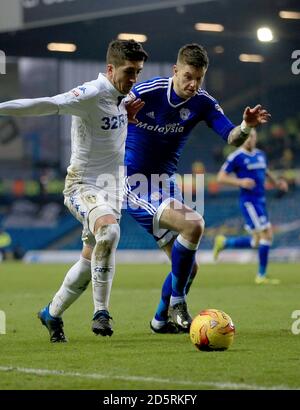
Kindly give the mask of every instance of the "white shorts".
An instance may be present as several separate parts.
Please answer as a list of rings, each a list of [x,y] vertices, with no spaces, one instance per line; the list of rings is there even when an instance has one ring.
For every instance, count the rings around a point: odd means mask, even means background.
[[[113,215],[119,223],[121,216],[122,198],[120,199],[115,191],[106,191],[97,187],[88,185],[77,185],[70,195],[65,195],[64,204],[70,211],[75,218],[83,225],[82,238],[84,245],[93,247],[95,245],[95,241],[93,232],[95,223],[98,218],[107,215]]]

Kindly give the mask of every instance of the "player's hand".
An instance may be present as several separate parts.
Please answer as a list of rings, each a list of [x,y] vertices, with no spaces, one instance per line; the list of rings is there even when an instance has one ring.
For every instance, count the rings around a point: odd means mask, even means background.
[[[139,121],[135,118],[137,113],[142,109],[145,104],[141,99],[137,99],[125,103],[126,111],[127,109],[128,121],[130,123],[137,124],[138,122]]]
[[[255,127],[260,124],[267,123],[271,116],[261,105],[256,105],[254,108],[246,107],[243,114],[243,119],[249,127]]]
[[[288,188],[288,184],[285,179],[281,178],[277,181],[277,187],[279,190],[284,192],[288,192],[289,186]]]
[[[254,180],[250,178],[244,178],[240,179],[240,187],[242,188],[251,190],[252,189],[256,186],[255,180]]]

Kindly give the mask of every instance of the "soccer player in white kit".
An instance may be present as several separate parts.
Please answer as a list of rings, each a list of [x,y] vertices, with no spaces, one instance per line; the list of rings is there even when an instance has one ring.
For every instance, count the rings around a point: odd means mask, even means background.
[[[113,332],[109,310],[109,301],[115,268],[115,254],[120,235],[119,223],[123,197],[123,172],[125,143],[128,121],[135,121],[135,115],[143,105],[141,100],[125,103],[123,98],[129,92],[148,57],[141,44],[132,40],[125,41],[115,40],[109,44],[106,59],[107,65],[106,74],[100,73],[96,80],[85,83],[66,93],[51,97],[8,101],[0,104],[0,115],[28,116],[62,114],[72,114],[71,138],[72,150],[71,160],[67,172],[64,192],[65,204],[71,212],[83,225],[82,239],[83,246],[80,258],[67,273],[60,288],[49,304],[38,313],[40,320],[48,329],[51,342],[67,342],[63,329],[62,314],[83,292],[92,278],[94,313],[92,324],[92,330],[96,335],[111,336]]]

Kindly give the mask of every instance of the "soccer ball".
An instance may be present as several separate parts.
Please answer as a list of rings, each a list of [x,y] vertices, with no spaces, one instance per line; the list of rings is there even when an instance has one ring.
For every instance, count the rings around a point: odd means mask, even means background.
[[[192,321],[190,329],[190,337],[192,342],[198,350],[204,351],[225,350],[229,348],[233,342],[235,331],[235,327],[229,315],[222,311],[217,309],[207,309],[201,311]]]

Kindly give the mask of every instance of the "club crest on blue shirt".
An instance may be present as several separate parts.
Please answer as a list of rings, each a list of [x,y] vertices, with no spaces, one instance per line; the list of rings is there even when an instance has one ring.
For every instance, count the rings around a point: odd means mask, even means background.
[[[179,114],[180,114],[180,118],[183,120],[187,120],[189,117],[191,113],[189,109],[185,108],[181,108],[183,109],[180,109]]]

